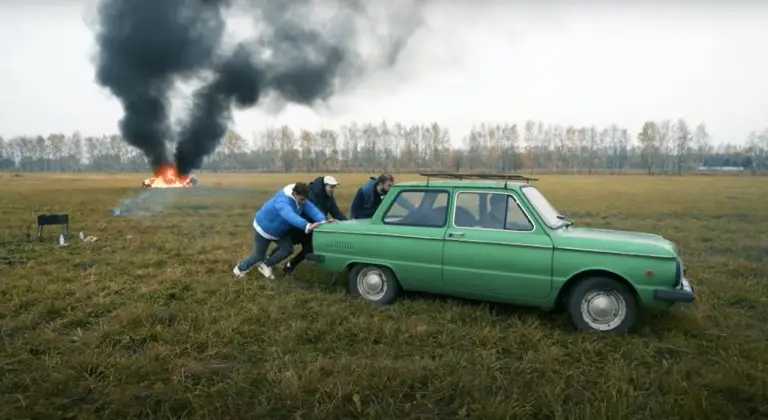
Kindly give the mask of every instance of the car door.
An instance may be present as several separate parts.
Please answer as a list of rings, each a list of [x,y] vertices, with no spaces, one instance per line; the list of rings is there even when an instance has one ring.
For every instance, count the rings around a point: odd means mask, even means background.
[[[392,268],[402,286],[407,289],[428,292],[442,289],[443,240],[448,223],[449,206],[451,195],[451,189],[417,188],[399,190],[389,206],[383,212],[379,223],[370,227],[380,239],[372,250],[371,257],[386,264]]]
[[[552,292],[552,270],[553,243],[548,235],[526,211],[512,190],[464,190],[456,189],[454,193],[452,217],[447,230],[443,250],[443,276],[446,287],[452,290],[529,299],[539,299],[547,297]]]

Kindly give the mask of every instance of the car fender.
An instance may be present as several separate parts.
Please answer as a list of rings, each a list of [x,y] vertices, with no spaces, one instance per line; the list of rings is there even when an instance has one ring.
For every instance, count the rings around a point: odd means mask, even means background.
[[[671,258],[603,252],[590,252],[556,249],[553,258],[553,265],[552,269],[553,285],[555,289],[561,288],[568,281],[586,271],[600,271],[607,272],[630,282],[634,289],[646,287],[668,287],[675,283],[676,260]]]
[[[393,265],[389,263],[383,262],[379,260],[375,260],[362,258],[357,258],[352,260],[345,264],[345,269],[349,271],[351,270],[353,266],[360,264],[366,264],[379,266],[388,268],[390,270],[397,276],[397,272]]]
[[[614,279],[624,284],[632,291],[636,298],[641,299],[636,288],[626,277],[614,270],[602,267],[590,267],[581,269],[573,273],[565,279],[561,286],[560,286],[554,290],[558,290],[554,303],[554,306],[559,307],[563,304],[564,300],[569,294],[571,289],[582,280],[591,277],[606,277]]]

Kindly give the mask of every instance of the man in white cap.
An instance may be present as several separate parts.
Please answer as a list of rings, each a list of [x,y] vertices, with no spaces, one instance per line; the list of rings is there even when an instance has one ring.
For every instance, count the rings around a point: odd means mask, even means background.
[[[328,221],[343,220],[347,220],[347,218],[340,210],[335,200],[334,193],[339,183],[334,176],[327,175],[315,178],[309,185],[309,193],[308,200],[326,216]],[[288,274],[293,272],[298,264],[299,264],[305,259],[307,254],[312,252],[312,232],[305,232],[299,229],[292,229],[291,234],[294,244],[301,244],[301,251],[288,262],[283,268],[283,273]]]
[[[309,200],[327,216],[330,215],[327,220],[347,220],[347,218],[340,210],[335,200],[334,193],[339,183],[335,177],[331,176],[321,176],[316,178],[309,184],[310,190]]]

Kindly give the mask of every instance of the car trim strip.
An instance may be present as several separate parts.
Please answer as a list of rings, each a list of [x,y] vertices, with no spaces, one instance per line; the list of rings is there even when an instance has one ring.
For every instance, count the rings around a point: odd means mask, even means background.
[[[348,234],[357,235],[380,236],[396,237],[405,238],[424,239],[429,240],[443,240],[443,236],[435,237],[431,236],[411,235],[391,233],[373,232],[354,232],[339,230],[335,230],[323,229],[322,232],[325,233],[329,233]]]
[[[670,259],[674,259],[677,257],[658,254],[637,253],[603,250],[582,248],[568,247],[554,247],[558,250],[563,250],[585,252],[597,253],[617,255],[635,256],[655,258]]]
[[[536,244],[522,243],[508,242],[490,241],[482,240],[460,239],[451,238],[449,239],[445,239],[446,241],[461,242],[484,244],[505,246],[522,247],[538,248],[549,249],[553,249],[553,246],[540,245]]]
[[[375,232],[353,232],[334,230],[330,230],[324,229],[323,232],[332,233],[377,236],[383,236],[431,240],[441,240],[458,242],[479,243],[494,245],[541,248],[547,249],[551,249],[554,247],[542,245],[508,242],[462,239],[455,239],[453,238],[449,239],[441,237],[434,237],[415,235],[410,235]]]

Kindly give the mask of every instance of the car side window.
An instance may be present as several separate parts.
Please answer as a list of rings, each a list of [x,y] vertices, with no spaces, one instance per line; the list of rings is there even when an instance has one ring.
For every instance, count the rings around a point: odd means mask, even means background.
[[[383,217],[384,224],[432,227],[444,227],[447,221],[448,205],[449,195],[447,191],[400,191],[393,201],[392,205],[388,208]]]
[[[454,214],[454,223],[456,227],[502,230],[523,231],[532,231],[534,226],[512,195],[499,193],[461,192],[456,196],[456,206]]]
[[[504,229],[516,231],[533,231],[534,226],[516,200],[511,196],[507,196],[507,209]]]

